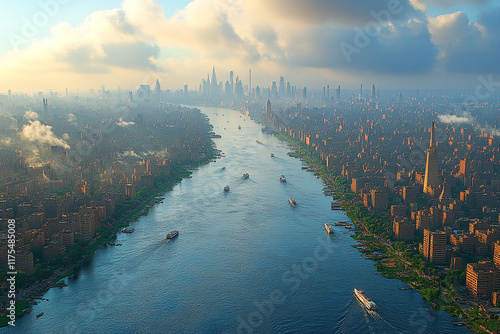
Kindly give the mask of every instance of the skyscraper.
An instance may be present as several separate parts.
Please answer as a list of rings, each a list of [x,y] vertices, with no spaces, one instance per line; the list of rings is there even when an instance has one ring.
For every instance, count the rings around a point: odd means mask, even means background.
[[[374,102],[375,100],[375,86],[373,83],[371,93],[370,102]]]
[[[432,232],[426,228],[424,231],[423,254],[425,259],[431,262],[436,262],[440,263],[445,262],[445,250],[447,237],[445,232],[441,231]]]
[[[157,78],[154,91],[156,93],[154,94],[159,94],[161,90],[159,81]]]
[[[430,145],[427,151],[427,156],[425,172],[424,187],[424,193],[433,194],[433,193],[439,185],[439,179],[438,160],[437,147],[435,137],[435,127],[433,121],[431,129],[431,134]]]
[[[215,68],[213,67],[212,79],[211,84],[211,95],[214,96],[218,96],[219,94],[217,81],[216,77]]]
[[[279,95],[280,97],[284,97],[285,95],[285,84],[284,77],[282,76],[280,76],[279,87]]]

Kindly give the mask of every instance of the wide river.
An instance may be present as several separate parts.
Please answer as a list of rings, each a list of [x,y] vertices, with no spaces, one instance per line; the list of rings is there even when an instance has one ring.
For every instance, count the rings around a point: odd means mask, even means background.
[[[323,223],[348,220],[342,211],[330,211],[331,198],[322,194],[322,180],[300,168],[304,165],[300,160],[287,156],[287,144],[260,132],[261,127],[239,112],[219,108],[201,107],[222,138],[213,140],[226,156],[216,162],[205,165],[164,195],[165,199],[137,222],[132,223],[136,233],[119,233],[116,242],[123,246],[105,246],[96,253],[92,260],[73,277],[66,279],[67,287],[50,289],[30,314],[17,320],[15,328],[9,326],[0,330],[5,333],[469,333],[465,328],[452,325],[452,318],[445,312],[433,310],[421,295],[413,290],[399,290],[407,285],[397,280],[386,279],[377,274],[372,261],[364,259],[352,245],[356,243],[344,227],[335,227],[333,236],[326,235]],[[377,303],[378,313],[367,312],[353,295],[353,288],[362,289]],[[180,230],[179,236],[167,243],[165,236],[170,230]],[[288,201],[291,196],[298,204],[293,208]],[[280,183],[280,174],[286,175],[287,183]],[[249,179],[242,179],[242,173],[250,173]],[[231,188],[227,193],[222,190],[227,184]]]

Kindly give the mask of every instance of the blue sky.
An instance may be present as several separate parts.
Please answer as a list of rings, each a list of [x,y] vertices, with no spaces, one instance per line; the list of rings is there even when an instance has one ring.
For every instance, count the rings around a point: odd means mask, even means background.
[[[247,80],[248,69],[252,67],[253,83],[268,86],[282,75],[293,84],[317,87],[340,84],[355,86],[374,83],[387,87],[475,88],[478,75],[500,74],[500,66],[496,56],[500,53],[500,4],[493,0],[324,0],[177,0],[111,0],[107,1],[55,0],[0,2],[0,31],[0,93],[10,89],[42,90],[47,87],[91,89],[102,86],[132,88],[140,84],[153,83],[159,77],[162,86],[177,89],[188,83],[190,90],[198,86],[202,78],[215,66],[220,80],[227,81],[227,74],[232,70],[243,80]],[[387,13],[390,8],[394,9],[388,22],[377,21],[373,13]]]

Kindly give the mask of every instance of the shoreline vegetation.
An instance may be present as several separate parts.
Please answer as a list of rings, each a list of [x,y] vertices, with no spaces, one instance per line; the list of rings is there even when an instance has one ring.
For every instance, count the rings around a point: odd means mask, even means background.
[[[118,233],[125,227],[129,226],[131,222],[137,222],[141,215],[146,215],[152,206],[164,200],[164,195],[185,178],[191,175],[193,170],[218,158],[220,153],[217,149],[213,140],[209,136],[211,129],[206,133],[207,139],[207,150],[203,159],[196,161],[190,161],[183,163],[175,163],[171,165],[170,175],[160,174],[154,176],[154,188],[150,190],[143,188],[138,190],[134,198],[118,204],[120,208],[114,216],[106,221],[107,226],[98,229],[94,238],[87,240],[76,241],[69,253],[70,258],[67,262],[52,264],[40,271],[35,272],[33,281],[38,278],[35,282],[25,287],[21,291],[16,288],[16,295],[21,298],[16,298],[15,311],[16,320],[31,312],[31,305],[39,304],[36,300],[46,300],[43,296],[50,288],[67,286],[61,280],[78,272],[83,265],[91,261],[95,253],[102,247],[113,245]],[[22,272],[18,271],[16,277],[16,285],[27,285],[30,279]],[[0,316],[0,327],[6,327],[11,319],[6,315]]]
[[[443,278],[437,275],[437,270],[416,251],[409,251],[405,243],[400,241],[391,242],[391,237],[388,232],[391,223],[388,214],[376,214],[368,211],[363,205],[356,194],[351,191],[346,182],[345,178],[326,168],[325,162],[321,160],[318,154],[304,143],[280,132],[276,129],[272,129],[278,139],[287,142],[292,150],[288,155],[295,158],[300,158],[313,170],[315,175],[321,177],[325,185],[332,190],[332,198],[343,207],[347,215],[356,227],[355,233],[350,236],[359,243],[352,246],[361,253],[364,258],[374,261],[377,272],[385,278],[392,279],[398,279],[410,286],[400,290],[413,289],[417,291],[436,309],[446,311],[455,318],[452,323],[458,326],[463,326],[477,333],[495,333],[500,324],[498,318],[492,313],[482,308],[469,307],[469,304],[461,301],[464,291],[454,284],[460,274],[459,270],[449,271],[447,275]],[[465,281],[465,277],[461,278]]]

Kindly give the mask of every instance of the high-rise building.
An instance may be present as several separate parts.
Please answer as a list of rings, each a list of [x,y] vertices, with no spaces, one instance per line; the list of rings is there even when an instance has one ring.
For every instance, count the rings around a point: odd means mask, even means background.
[[[494,254],[493,259],[495,264],[499,269],[500,267],[500,241],[496,241],[494,244]]]
[[[302,91],[302,99],[306,100],[307,98],[307,90],[305,86]]]
[[[219,95],[218,88],[217,80],[216,78],[215,67],[213,67],[212,78],[210,91],[212,96],[217,96]]]
[[[156,81],[154,90],[155,94],[158,94],[156,95],[160,94],[161,90],[160,84],[158,78]]]
[[[371,93],[370,102],[374,102],[375,100],[375,86],[373,83]]]
[[[388,209],[388,194],[385,190],[379,189],[372,189],[370,192],[372,204],[373,209],[376,211],[384,211]]]
[[[437,150],[437,146],[435,138],[435,127],[433,121],[431,129],[431,134],[430,145],[427,150],[427,156],[425,173],[424,186],[423,192],[432,195],[439,185],[438,155]]]
[[[434,262],[441,263],[445,262],[445,251],[447,236],[444,231],[439,231],[433,232],[427,229],[424,230],[423,254],[424,258],[430,262]]]
[[[361,83],[359,97],[359,101],[362,101],[362,97],[363,95],[362,94],[363,88]]]
[[[277,95],[278,91],[277,90],[277,85],[275,81],[273,81],[272,84],[271,89],[271,93],[273,97]]]
[[[339,101],[341,92],[340,89],[341,91],[341,86],[339,85],[336,91],[336,97],[337,101]]]
[[[291,95],[291,89],[290,82],[287,82],[286,93],[287,97],[290,97]]]
[[[500,272],[494,264],[494,262],[486,261],[475,263],[471,263],[467,264],[466,277],[466,283],[468,291],[475,297],[481,299],[490,299],[493,291],[497,291],[500,287]]]
[[[284,97],[285,95],[285,84],[284,77],[282,76],[280,76],[279,87],[279,95],[280,97]]]
[[[393,231],[396,236],[399,240],[410,239],[414,239],[415,225],[405,217],[404,217],[399,216],[394,219],[393,224]]]

